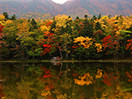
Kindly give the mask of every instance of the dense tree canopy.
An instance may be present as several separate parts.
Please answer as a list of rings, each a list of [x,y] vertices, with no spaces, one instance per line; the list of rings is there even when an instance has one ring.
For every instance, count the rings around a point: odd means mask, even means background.
[[[33,20],[25,19],[16,19],[16,16],[14,15],[10,18],[9,19],[8,13],[4,12],[3,15],[0,15],[0,53],[1,59],[49,59],[54,56],[59,57],[62,59],[101,59],[118,57],[123,58],[132,56],[132,22],[132,16],[122,17],[124,16],[114,16],[116,17],[102,16],[101,18],[101,13],[98,17],[94,16],[90,19],[87,14],[81,20],[78,16],[74,21],[72,18],[65,15],[58,15],[53,18],[54,19],[45,20],[41,20],[31,19]]]

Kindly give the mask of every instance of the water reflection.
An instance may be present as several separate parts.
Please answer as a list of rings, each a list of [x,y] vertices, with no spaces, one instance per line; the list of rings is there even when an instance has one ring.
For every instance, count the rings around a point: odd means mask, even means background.
[[[3,99],[130,99],[132,96],[132,63],[117,63],[119,64],[111,63],[61,63],[53,65],[51,63],[47,63],[29,64],[25,66],[25,64],[19,64],[21,63],[14,64],[0,63],[0,98]]]

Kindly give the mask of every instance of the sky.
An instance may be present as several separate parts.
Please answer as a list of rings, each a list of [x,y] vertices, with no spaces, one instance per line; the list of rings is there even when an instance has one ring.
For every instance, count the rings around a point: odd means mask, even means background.
[[[65,3],[67,0],[52,0],[53,2],[61,4]]]

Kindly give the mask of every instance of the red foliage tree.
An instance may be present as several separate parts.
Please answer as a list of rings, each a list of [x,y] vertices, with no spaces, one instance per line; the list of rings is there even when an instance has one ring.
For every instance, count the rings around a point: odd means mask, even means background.
[[[3,43],[2,39],[4,36],[2,32],[4,27],[4,26],[0,24],[0,47],[2,47],[1,43],[2,45],[4,42]]]
[[[50,52],[52,45],[50,44],[52,41],[52,37],[53,33],[50,33],[47,37],[47,41],[46,39],[44,43],[45,43],[47,44],[43,44],[43,47],[44,49],[42,54],[46,54]]]
[[[52,44],[54,37],[53,35],[55,34],[48,32],[49,33],[45,32],[47,33],[44,32],[44,38],[39,41],[38,44],[38,45],[42,46],[43,50],[43,53],[42,51],[41,56],[46,54],[50,52],[52,47]]]
[[[2,33],[4,26],[0,24],[0,33]]]
[[[127,40],[128,44],[126,46],[126,50],[130,50],[131,52],[130,53],[132,54],[132,39]]]
[[[115,53],[116,53],[119,48],[119,44],[118,39],[119,38],[113,37],[110,35],[107,36],[102,39],[103,43],[102,43],[104,50],[110,51],[110,48],[112,52]],[[106,54],[108,53],[107,51]]]

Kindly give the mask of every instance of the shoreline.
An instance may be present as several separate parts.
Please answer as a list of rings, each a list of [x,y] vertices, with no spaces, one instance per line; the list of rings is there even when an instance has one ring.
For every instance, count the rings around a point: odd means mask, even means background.
[[[77,62],[121,62],[119,63],[124,62],[132,62],[132,59],[114,59],[116,60],[112,59],[107,59],[105,60],[62,60],[58,61],[54,60],[0,60],[0,63],[41,63],[54,62],[61,62],[66,63],[66,62],[70,63]]]

